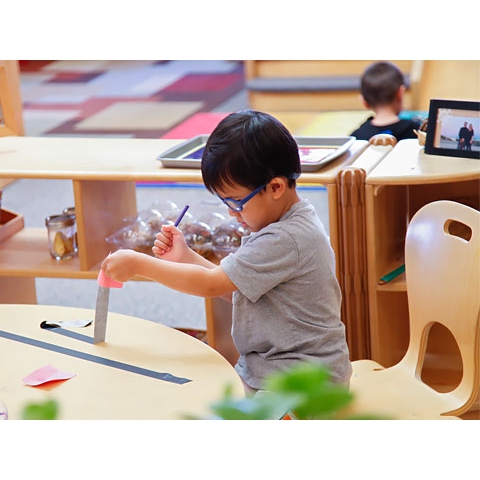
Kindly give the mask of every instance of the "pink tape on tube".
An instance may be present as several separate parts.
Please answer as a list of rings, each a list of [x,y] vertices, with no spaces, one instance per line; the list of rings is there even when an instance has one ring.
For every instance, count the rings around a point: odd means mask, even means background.
[[[100,286],[106,288],[122,288],[124,283],[116,281],[105,275],[104,271],[100,268],[99,274],[97,278],[97,281]]]

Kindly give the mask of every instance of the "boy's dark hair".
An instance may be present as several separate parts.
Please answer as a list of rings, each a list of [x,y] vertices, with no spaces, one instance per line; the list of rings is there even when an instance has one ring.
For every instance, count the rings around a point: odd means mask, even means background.
[[[224,186],[236,184],[248,188],[254,189],[278,176],[290,177],[295,173],[299,174],[301,170],[298,146],[291,134],[282,123],[272,116],[266,113],[247,109],[230,114],[220,122],[209,137],[202,157],[201,168],[204,183],[208,191],[215,193]],[[289,186],[295,186],[295,179],[289,179]]]
[[[368,67],[363,74],[361,80],[361,92],[363,97],[370,107],[374,107],[389,104],[394,101],[397,91],[404,83],[404,78],[400,69],[392,63],[388,62],[376,62]]]

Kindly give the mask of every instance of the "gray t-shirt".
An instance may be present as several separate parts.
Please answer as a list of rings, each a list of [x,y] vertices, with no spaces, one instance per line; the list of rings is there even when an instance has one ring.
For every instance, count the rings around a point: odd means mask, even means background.
[[[344,325],[340,319],[341,292],[335,274],[335,257],[325,230],[314,209],[306,199],[297,203],[276,222],[242,239],[241,247],[221,261],[221,266],[238,290],[233,293],[233,309],[232,336],[240,356],[235,368],[246,384],[255,389],[263,388],[263,379],[270,373],[285,368],[298,361],[317,361],[325,364],[330,368],[334,381],[345,384],[350,381],[351,369]]]

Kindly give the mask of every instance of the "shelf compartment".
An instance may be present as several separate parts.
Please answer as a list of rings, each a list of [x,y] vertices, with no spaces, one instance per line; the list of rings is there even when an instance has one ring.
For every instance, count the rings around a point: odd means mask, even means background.
[[[48,277],[71,278],[96,278],[96,271],[81,271],[78,257],[73,258],[61,261],[54,260],[50,255],[48,247],[48,239],[46,229],[38,228],[27,228],[19,231],[0,244],[0,263],[2,267],[0,270],[0,276],[5,277]]]
[[[103,257],[88,270],[82,270],[78,256],[65,260],[57,261],[51,257],[48,248],[48,239],[46,229],[38,228],[27,228],[20,231],[0,244],[0,279],[33,278],[39,277],[50,278],[97,279],[98,274]],[[130,280],[137,281],[150,281],[140,276],[135,276]]]
[[[24,228],[24,217],[20,214],[7,209],[0,209],[0,243],[2,242],[20,230]]]
[[[395,291],[404,292],[407,290],[406,281],[406,277],[405,270],[390,280],[384,283],[381,282],[381,278],[390,274],[393,274],[396,270],[405,265],[403,260],[401,260],[391,264],[391,265],[382,275],[377,281],[377,291]]]

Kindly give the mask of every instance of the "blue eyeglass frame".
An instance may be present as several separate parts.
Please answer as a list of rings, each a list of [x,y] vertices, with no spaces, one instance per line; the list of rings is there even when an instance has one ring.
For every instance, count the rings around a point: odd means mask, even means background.
[[[267,183],[259,187],[253,191],[247,196],[240,200],[236,200],[232,198],[228,197],[224,198],[217,194],[217,196],[227,207],[236,212],[241,212],[243,209],[243,205],[246,203],[257,194],[266,187]]]
[[[232,198],[228,197],[224,198],[217,194],[216,195],[227,207],[236,212],[242,212],[244,204],[248,202],[252,198],[256,195],[267,186],[269,182],[267,182],[259,187],[253,191],[247,196],[240,200],[236,200]],[[293,173],[286,178],[293,179],[298,179],[301,173]]]

